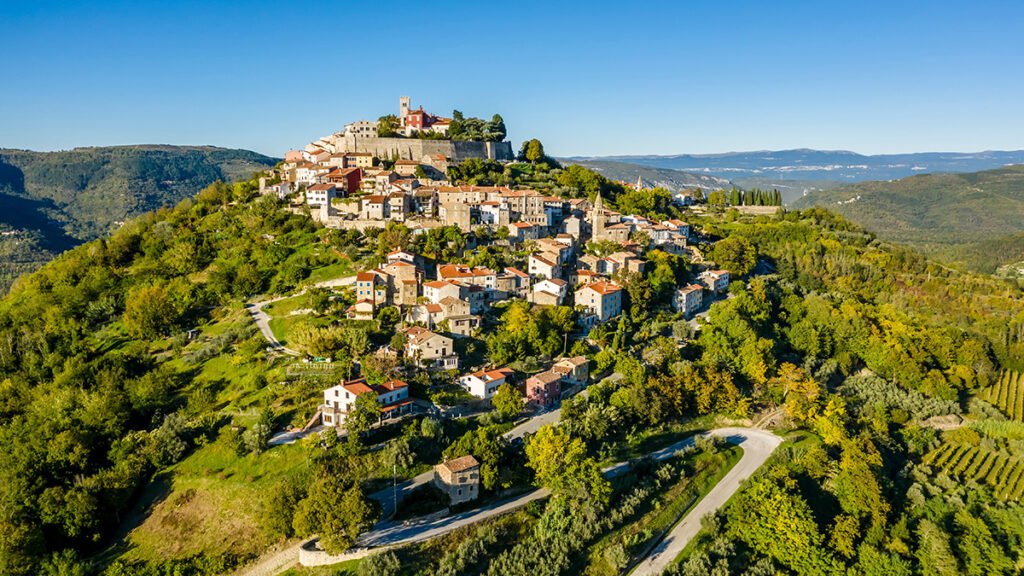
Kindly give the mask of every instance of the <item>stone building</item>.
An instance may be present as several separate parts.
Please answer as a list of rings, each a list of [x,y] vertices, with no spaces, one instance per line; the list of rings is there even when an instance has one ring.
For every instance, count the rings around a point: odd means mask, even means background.
[[[435,466],[434,473],[434,483],[436,487],[448,495],[452,506],[473,500],[479,496],[480,482],[480,464],[471,454],[444,462]]]

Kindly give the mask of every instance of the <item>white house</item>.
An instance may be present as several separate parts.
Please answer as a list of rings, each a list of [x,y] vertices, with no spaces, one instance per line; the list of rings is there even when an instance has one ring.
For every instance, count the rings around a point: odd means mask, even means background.
[[[332,199],[336,197],[336,188],[334,184],[315,184],[308,187],[306,191],[306,202],[310,207],[329,205]]]
[[[532,299],[534,303],[545,305],[561,305],[563,302],[568,291],[568,282],[557,278],[546,278],[534,284],[532,291]]]
[[[528,271],[531,276],[547,278],[555,278],[560,276],[561,269],[557,261],[557,257],[546,253],[544,254],[530,254],[528,261]]]
[[[575,293],[575,302],[577,306],[583,306],[587,311],[595,316],[598,322],[603,322],[620,314],[622,309],[622,288],[616,284],[602,281],[589,284],[577,289]]]
[[[703,287],[700,285],[692,284],[676,290],[673,299],[673,308],[677,311],[683,312],[684,316],[689,317],[701,307]]]
[[[727,291],[730,279],[728,271],[722,270],[707,270],[699,275],[698,279],[712,292],[719,293]]]
[[[490,399],[496,392],[500,386],[508,381],[508,377],[513,373],[509,368],[501,368],[503,369],[483,370],[465,375],[459,378],[458,383],[471,394],[479,398]]]
[[[364,378],[354,380],[344,381],[323,391],[324,401],[320,408],[322,421],[324,425],[342,427],[348,414],[354,409],[357,396],[364,394],[376,394],[382,419],[388,419],[410,411],[412,402],[409,396],[409,387],[404,381],[394,380],[378,385],[369,385]]]

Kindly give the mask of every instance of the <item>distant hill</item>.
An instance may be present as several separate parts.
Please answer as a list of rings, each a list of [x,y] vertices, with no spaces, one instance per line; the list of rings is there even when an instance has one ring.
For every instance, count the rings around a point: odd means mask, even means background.
[[[207,147],[146,145],[138,146],[83,148],[57,152],[38,152],[22,150],[0,149],[0,294],[4,293],[17,275],[34,269],[70,247],[107,234],[125,220],[140,213],[175,204],[216,180],[237,180],[275,163],[274,159],[250,151]]]
[[[704,190],[712,190],[732,187],[733,183],[727,179],[703,174],[696,174],[678,170],[654,167],[637,164],[604,160],[564,159],[565,163],[578,164],[598,172],[610,179],[631,183],[635,183],[638,176],[642,178],[645,185],[652,187],[662,187],[672,191],[677,191],[695,188],[700,188]]]
[[[656,155],[589,157],[569,158],[574,162],[598,160],[622,162],[660,168],[667,168],[717,176],[739,182],[745,179],[756,179],[755,187],[771,188],[791,180],[848,183],[872,180],[890,180],[923,173],[950,172],[972,172],[997,168],[1008,165],[1024,163],[1024,151],[989,151],[974,153],[946,153],[938,152],[884,155],[864,155],[848,151],[824,151],[805,149],[794,150],[741,152],[704,155],[685,154],[660,156]]]
[[[954,266],[992,273],[1001,267],[1006,274],[1015,274],[1017,267],[1011,265],[1024,260],[1024,165],[966,174],[932,174],[915,176],[887,182],[865,182],[812,193],[794,203],[797,208],[818,205],[840,213],[886,239],[911,245]]]

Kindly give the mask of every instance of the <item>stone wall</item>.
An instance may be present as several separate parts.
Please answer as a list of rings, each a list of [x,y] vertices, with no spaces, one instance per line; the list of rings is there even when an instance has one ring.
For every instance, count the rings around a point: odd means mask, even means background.
[[[392,546],[385,546],[370,548],[355,548],[338,555],[331,555],[318,547],[318,539],[315,538],[302,544],[299,549],[298,559],[300,564],[307,567],[322,566],[334,564],[362,558],[377,553],[389,550]]]
[[[450,158],[455,164],[471,158],[483,158],[506,161],[515,160],[510,142],[485,142],[434,140],[426,140],[411,138],[357,138],[345,136],[335,141],[339,153],[350,152],[370,152],[380,158],[389,159],[393,158],[420,161],[424,156],[440,154]]]

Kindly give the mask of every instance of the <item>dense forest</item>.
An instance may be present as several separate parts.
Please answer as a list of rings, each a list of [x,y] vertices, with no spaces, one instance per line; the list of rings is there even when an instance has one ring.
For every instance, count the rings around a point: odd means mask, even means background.
[[[599,468],[727,420],[776,417],[785,442],[773,459],[705,529],[673,571],[684,574],[1015,574],[1024,567],[1023,465],[1024,299],[1019,283],[950,270],[907,248],[888,244],[834,213],[817,208],[755,217],[712,207],[704,214],[681,212],[666,189],[632,191],[580,166],[561,167],[535,149],[522,164],[469,163],[458,167],[458,181],[526,184],[571,197],[593,197],[599,190],[618,210],[656,217],[686,216],[694,230],[698,250],[734,275],[729,297],[715,302],[697,331],[669,308],[674,287],[693,280],[697,267],[682,257],[651,249],[646,272],[616,275],[627,293],[622,317],[568,343],[576,310],[514,303],[498,308],[485,333],[459,343],[464,358],[502,362],[528,370],[564,350],[589,357],[594,374],[621,374],[564,403],[560,427],[545,427],[518,449],[500,437],[523,407],[514,394],[504,393],[498,411],[470,421],[421,418],[379,431],[359,417],[346,442],[325,435],[291,446],[268,447],[270,431],[308,418],[321,388],[359,366],[371,381],[382,381],[404,368],[373,353],[379,346],[401,343],[389,313],[361,323],[341,318],[350,297],[308,290],[294,306],[319,311],[294,331],[295,345],[343,360],[323,374],[268,353],[242,305],[380,261],[391,248],[408,248],[432,258],[495,266],[517,264],[527,253],[489,247],[499,236],[444,228],[415,236],[400,224],[361,233],[323,230],[302,214],[287,213],[276,199],[258,196],[256,181],[210,185],[193,199],[131,220],[108,237],[74,248],[19,282],[0,303],[0,498],[0,574],[218,574],[248,560],[273,543],[318,533],[329,551],[344,550],[380,513],[364,495],[388,485],[393,471],[405,478],[444,458],[472,452],[482,462],[483,486],[491,498],[535,485],[551,488],[553,498],[442,539],[371,557],[358,567],[359,574],[617,574],[639,556],[669,517],[659,513],[693,497],[737,457],[735,450],[705,442],[678,461],[638,466],[629,474],[608,482]],[[416,395],[451,395],[450,375],[415,373],[410,382]]]
[[[17,275],[32,270],[68,248],[105,235],[129,218],[162,207],[171,206],[217,180],[234,181],[273,164],[273,160],[254,152],[208,147],[143,146],[81,148],[57,152],[38,152],[0,149],[0,235],[0,292],[4,292]]]

